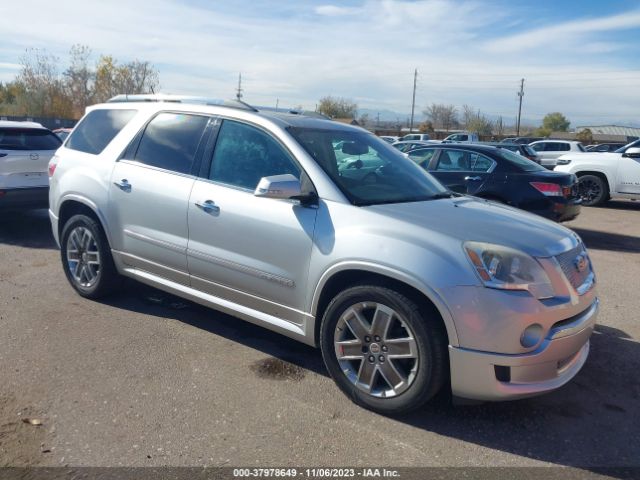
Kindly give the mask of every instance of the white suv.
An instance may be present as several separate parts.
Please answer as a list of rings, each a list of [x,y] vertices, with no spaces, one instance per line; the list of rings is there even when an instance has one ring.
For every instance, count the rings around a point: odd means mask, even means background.
[[[592,152],[564,155],[558,158],[554,171],[573,173],[579,177],[579,189],[584,205],[589,206],[601,205],[611,198],[623,198],[635,200],[640,200],[640,139],[612,152]]]
[[[62,143],[58,137],[39,123],[27,122],[0,121],[0,210],[14,208],[38,208],[46,207],[48,203],[48,185],[47,166],[49,161]]]
[[[557,158],[564,154],[573,153],[580,153],[587,152],[581,142],[575,141],[553,140],[541,140],[529,144],[537,153],[541,159],[541,164],[547,168],[552,169],[556,164]]]

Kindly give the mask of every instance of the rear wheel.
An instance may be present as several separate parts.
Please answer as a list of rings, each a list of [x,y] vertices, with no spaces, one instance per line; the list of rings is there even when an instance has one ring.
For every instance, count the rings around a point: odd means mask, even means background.
[[[584,175],[579,177],[579,192],[582,199],[582,204],[586,206],[596,206],[601,205],[607,201],[609,197],[609,191],[607,183],[602,177],[595,175]]]
[[[418,408],[423,405],[439,391],[446,377],[447,369],[446,334],[437,313],[421,306],[401,293],[387,288],[373,285],[353,287],[338,294],[329,305],[322,320],[321,333],[321,345],[324,361],[332,377],[340,389],[356,403],[366,408],[385,414],[401,414]]]
[[[61,238],[61,258],[64,271],[69,282],[78,293],[84,297],[91,298],[98,298],[113,292],[118,282],[119,276],[115,267],[107,239],[99,223],[89,216],[79,214],[70,218],[63,227]]]

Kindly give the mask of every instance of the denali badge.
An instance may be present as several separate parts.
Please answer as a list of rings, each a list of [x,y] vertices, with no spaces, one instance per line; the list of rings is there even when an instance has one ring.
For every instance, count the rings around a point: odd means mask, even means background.
[[[588,260],[586,254],[579,254],[576,258],[574,262],[574,265],[577,271],[581,273],[585,271],[587,268],[588,264]]]

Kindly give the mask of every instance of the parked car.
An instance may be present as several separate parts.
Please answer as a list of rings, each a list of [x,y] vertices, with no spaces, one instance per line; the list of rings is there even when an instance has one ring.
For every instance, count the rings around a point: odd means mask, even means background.
[[[479,138],[477,134],[468,132],[458,132],[460,133],[455,133],[448,136],[441,142],[443,143],[474,143],[479,142]]]
[[[570,174],[552,172],[529,160],[507,149],[484,145],[460,145],[456,144],[425,147],[408,152],[410,157],[452,191],[493,200],[525,210],[559,222],[571,220],[579,216],[581,200],[578,193],[577,176]]]
[[[380,136],[380,138],[388,143],[392,144],[393,143],[398,142],[400,137],[396,136],[389,136],[383,135],[385,136]]]
[[[42,208],[48,206],[48,184],[47,167],[50,159],[61,144],[60,138],[38,123],[30,122],[0,121],[0,209],[17,208]]]
[[[527,144],[529,144],[533,142],[543,140],[543,137],[510,137],[502,140],[501,142],[504,143]]]
[[[401,141],[426,141],[430,140],[430,135],[422,133],[418,134],[412,134],[414,133],[410,134],[407,134],[403,136],[398,140]]]
[[[541,156],[541,165],[552,170],[555,167],[557,158],[569,152],[584,152],[586,151],[581,142],[576,141],[554,140],[544,140],[531,143],[530,146]]]
[[[591,206],[601,205],[612,198],[623,198],[635,200],[640,200],[640,139],[612,152],[590,152],[578,154],[570,154],[561,156],[557,161],[554,171],[573,173],[579,177],[579,189],[584,205]]]
[[[420,148],[429,145],[438,144],[441,142],[431,141],[425,141],[415,140],[413,141],[401,141],[393,143],[392,146],[401,152],[406,153],[416,148]]]
[[[595,278],[586,248],[576,233],[554,223],[504,205],[450,192],[429,174],[385,142],[361,128],[297,114],[261,112],[245,104],[182,103],[181,97],[129,96],[91,107],[50,163],[50,215],[53,234],[61,249],[61,265],[71,286],[84,298],[100,298],[121,284],[121,274],[321,348],[327,370],[344,393],[358,404],[380,413],[395,414],[420,407],[447,384],[455,396],[485,400],[503,400],[527,397],[557,389],[576,375],[586,361],[598,308]],[[341,141],[345,155],[377,155],[382,162],[372,183],[341,175],[334,147]]]
[[[73,129],[71,128],[61,128],[53,130],[53,133],[57,135],[60,139],[63,143],[64,142]]]
[[[526,144],[508,143],[501,142],[497,143],[488,142],[484,142],[481,144],[494,146],[499,148],[503,148],[514,152],[521,155],[526,158],[539,164],[541,163],[541,159],[537,152],[530,147],[530,146]]]
[[[625,143],[603,143],[595,145],[590,145],[585,148],[587,152],[614,152],[619,149],[625,146]]]

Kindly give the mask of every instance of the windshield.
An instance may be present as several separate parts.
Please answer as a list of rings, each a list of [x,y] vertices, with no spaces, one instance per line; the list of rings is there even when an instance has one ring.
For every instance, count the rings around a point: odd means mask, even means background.
[[[316,161],[331,178],[353,205],[361,206],[388,203],[397,203],[421,201],[448,196],[448,191],[436,180],[413,162],[382,140],[367,132],[300,128],[290,127],[289,131],[302,146]]]
[[[544,171],[547,170],[537,163],[528,159],[522,155],[516,154],[506,149],[501,148],[500,153],[503,158],[509,161],[514,164],[523,171],[529,172]]]
[[[623,153],[629,148],[636,147],[640,147],[640,140],[636,140],[616,150],[615,149],[615,153]]]

